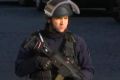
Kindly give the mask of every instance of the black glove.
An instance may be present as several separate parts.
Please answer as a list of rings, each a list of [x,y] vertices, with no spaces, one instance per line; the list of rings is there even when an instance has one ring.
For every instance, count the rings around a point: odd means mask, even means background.
[[[48,59],[50,58],[38,56],[37,59],[37,61],[39,69],[43,70],[47,70],[51,69],[52,64],[50,60]]]

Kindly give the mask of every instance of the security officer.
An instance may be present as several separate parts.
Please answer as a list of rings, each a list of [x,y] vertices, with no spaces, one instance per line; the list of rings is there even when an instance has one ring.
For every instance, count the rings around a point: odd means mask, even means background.
[[[25,76],[29,76],[30,79],[35,80],[91,80],[93,76],[94,71],[91,60],[89,51],[83,38],[70,32],[69,32],[68,28],[69,18],[73,13],[74,12],[78,14],[80,13],[78,6],[73,2],[70,0],[50,0],[45,7],[45,9],[44,10],[47,17],[47,22],[45,27],[44,30],[42,30],[32,33],[29,38],[25,39],[25,40],[21,46],[19,53],[15,62],[15,72],[17,76],[21,77]],[[77,70],[80,74],[82,78],[81,79],[77,78],[73,78],[75,77],[70,75],[72,74],[73,76],[74,74],[75,67],[72,67],[72,69],[71,71],[70,67],[71,68],[70,66],[67,66],[68,70],[64,67],[66,64],[70,64],[70,61],[73,66],[74,66],[74,64],[77,65]],[[60,56],[64,57],[63,63],[66,63],[62,66],[59,66],[59,63],[55,63],[56,59],[61,62],[63,61],[58,57],[57,57],[53,55],[58,55],[57,54],[62,55]],[[46,54],[44,53],[43,48],[44,45],[42,45],[45,43],[49,49],[52,52],[50,53],[50,52]],[[55,52],[52,55],[51,53]],[[44,43],[43,43],[43,39],[44,41]]]

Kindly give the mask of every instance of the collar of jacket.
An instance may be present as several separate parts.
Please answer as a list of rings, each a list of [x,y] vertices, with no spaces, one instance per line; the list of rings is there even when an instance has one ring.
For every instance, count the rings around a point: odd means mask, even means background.
[[[64,36],[67,31],[67,29],[65,32],[61,33],[52,28],[48,26],[42,31],[44,37],[53,38],[54,39],[63,38]]]

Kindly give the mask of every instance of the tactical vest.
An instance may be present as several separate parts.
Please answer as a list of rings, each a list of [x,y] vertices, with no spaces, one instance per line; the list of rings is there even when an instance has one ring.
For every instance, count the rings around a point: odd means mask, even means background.
[[[71,32],[68,32],[65,34],[63,42],[62,42],[63,45],[62,45],[62,47],[60,48],[61,50],[60,50],[60,53],[62,53],[62,56],[63,56],[70,59],[70,60],[74,61],[77,64],[78,61],[77,61],[76,52],[75,52],[76,40],[75,40],[75,36]],[[37,75],[36,77],[38,77],[31,80],[53,80],[53,78],[56,77],[51,74],[51,71],[49,70],[48,71],[40,71],[40,72],[34,74]],[[31,35],[34,35],[35,34],[36,35],[36,32]],[[45,39],[43,35],[44,41]],[[37,35],[38,35],[38,32],[37,32]],[[42,77],[39,77],[42,76]],[[41,75],[39,76],[39,75]],[[46,77],[46,76],[48,76]],[[43,78],[42,78],[43,77]]]
[[[77,60],[76,56],[76,52],[75,48],[76,44],[75,36],[70,32],[67,32],[65,35],[64,39],[65,39],[63,43],[64,44],[62,48],[62,52],[64,56],[69,58],[75,61],[76,62],[77,61],[76,58]]]

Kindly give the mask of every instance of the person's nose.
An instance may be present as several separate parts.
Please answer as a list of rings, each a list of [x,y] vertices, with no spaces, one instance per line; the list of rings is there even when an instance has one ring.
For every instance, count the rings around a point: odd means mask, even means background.
[[[63,17],[60,21],[60,24],[63,25],[64,21]]]

